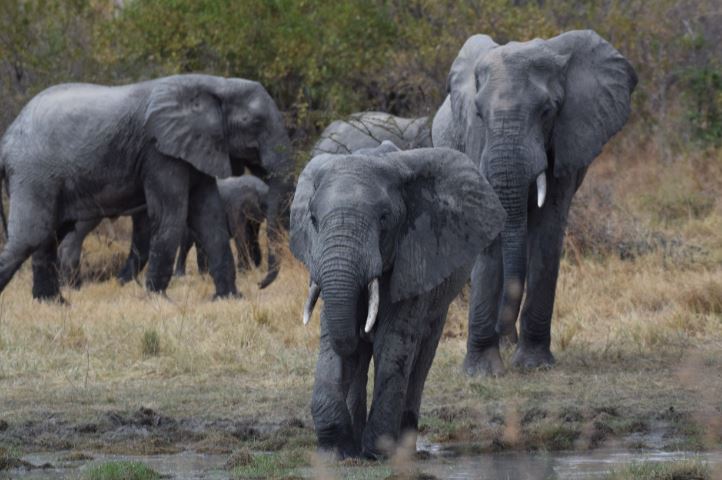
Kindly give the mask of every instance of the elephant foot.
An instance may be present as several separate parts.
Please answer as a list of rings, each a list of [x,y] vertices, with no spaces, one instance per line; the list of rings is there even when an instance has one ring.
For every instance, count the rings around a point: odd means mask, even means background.
[[[176,269],[174,273],[174,276],[177,277],[182,277],[186,275],[186,273],[185,269]]]
[[[216,293],[212,298],[213,301],[220,300],[233,299],[240,300],[244,298],[241,292],[231,292],[223,294]]]
[[[498,377],[503,375],[505,371],[497,344],[478,352],[468,351],[463,366],[464,372],[469,376],[473,377],[477,376],[482,377]]]
[[[541,369],[549,369],[554,365],[555,359],[547,345],[527,345],[520,343],[517,347],[512,359],[512,365],[516,368],[524,370]]]
[[[47,296],[43,295],[35,297],[36,300],[41,303],[56,304],[62,306],[70,306],[70,303],[59,293],[57,294]]]
[[[121,285],[124,285],[134,280],[134,275],[126,270],[123,270],[117,274],[116,278]]]

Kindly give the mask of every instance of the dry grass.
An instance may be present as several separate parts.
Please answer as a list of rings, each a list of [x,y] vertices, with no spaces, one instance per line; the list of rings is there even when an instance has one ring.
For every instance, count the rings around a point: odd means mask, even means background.
[[[452,306],[445,334],[427,384],[421,430],[434,441],[479,443],[484,448],[590,448],[605,442],[608,438],[651,429],[673,417],[670,428],[699,448],[720,446],[721,439],[722,352],[722,203],[716,195],[705,207],[663,222],[659,217],[672,208],[649,199],[670,189],[709,191],[722,185],[721,157],[680,160],[659,171],[661,162],[630,161],[624,176],[615,173],[624,162],[611,152],[593,166],[579,198],[600,189],[612,193],[611,215],[593,210],[586,215],[600,215],[616,229],[625,212],[634,212],[634,230],[622,225],[616,234],[630,241],[651,231],[678,242],[625,257],[612,250],[568,249],[562,264],[553,329],[553,350],[559,363],[551,372],[511,373],[498,380],[467,379],[459,373],[466,339],[466,296],[460,297]],[[70,307],[33,302],[30,295],[30,270],[27,264],[0,296],[0,418],[13,424],[51,412],[76,422],[103,411],[149,406],[168,415],[205,418],[242,417],[265,423],[298,417],[310,426],[308,410],[318,338],[318,312],[308,328],[303,328],[300,317],[308,280],[305,270],[286,252],[280,277],[270,288],[261,291],[255,286],[264,273],[257,270],[238,280],[243,300],[210,301],[214,289],[209,277],[197,275],[192,264],[187,277],[172,280],[167,299],[149,294],[137,283],[120,287],[114,280],[87,284],[79,291],[63,290]],[[103,267],[125,252],[126,244],[107,235],[89,237],[86,260]],[[581,229],[575,238],[579,245],[596,241]]]

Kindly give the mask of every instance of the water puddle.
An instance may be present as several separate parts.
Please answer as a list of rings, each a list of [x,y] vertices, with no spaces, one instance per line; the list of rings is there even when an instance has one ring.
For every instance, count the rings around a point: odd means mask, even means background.
[[[501,453],[454,457],[445,456],[443,449],[431,448],[433,454],[430,459],[418,462],[419,470],[442,479],[513,479],[536,480],[550,479],[567,480],[604,478],[611,470],[636,462],[667,462],[692,459],[707,463],[712,471],[722,471],[722,451],[702,453],[650,451],[631,452],[602,450],[582,453]],[[168,478],[189,480],[198,479],[225,480],[230,478],[230,472],[223,469],[228,455],[212,455],[187,452],[166,455],[134,456],[93,454],[93,460],[65,461],[68,452],[54,452],[52,453],[27,455],[22,459],[34,465],[51,464],[52,468],[45,469],[0,471],[0,479],[49,480],[72,478],[82,478],[87,471],[96,465],[111,461],[133,461],[142,462]],[[384,478],[388,473],[388,467],[349,467],[330,470],[339,478],[355,477],[372,478]],[[314,472],[308,467],[297,472],[307,478],[314,478]]]

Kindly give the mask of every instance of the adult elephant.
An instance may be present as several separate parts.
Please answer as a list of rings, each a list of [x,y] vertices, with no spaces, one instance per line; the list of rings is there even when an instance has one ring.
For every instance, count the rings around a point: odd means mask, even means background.
[[[186,223],[195,232],[209,256],[211,274],[216,285],[216,297],[236,294],[235,277],[224,212],[214,177],[224,178],[244,168],[267,179],[271,192],[267,209],[270,239],[275,240],[282,222],[283,206],[292,185],[291,147],[280,113],[264,88],[258,82],[201,75],[178,75],[125,86],[111,87],[87,84],[66,84],[49,88],[32,99],[5,133],[0,145],[0,170],[8,185],[10,201],[8,240],[0,254],[0,292],[23,262],[33,255],[34,298],[60,298],[57,270],[57,243],[77,222],[118,215],[145,205],[151,222],[150,252],[146,286],[151,291],[165,291],[172,274],[174,257]],[[278,274],[274,262],[268,277]]]
[[[217,180],[218,189],[225,208],[230,232],[236,246],[238,271],[243,272],[254,266],[260,266],[262,256],[259,238],[260,229],[265,217],[269,188],[262,180],[250,175]],[[188,230],[183,238],[177,259],[175,273],[178,276],[184,275],[187,257],[190,249],[195,242],[192,233]],[[196,243],[199,270],[204,272],[207,268],[207,256]]]
[[[624,126],[630,111],[630,98],[637,82],[635,71],[626,59],[594,31],[569,31],[551,39],[498,45],[487,35],[475,35],[467,40],[451,68],[448,80],[449,94],[433,120],[432,135],[434,146],[447,146],[464,152],[478,164],[498,195],[507,213],[507,220],[499,240],[481,252],[472,273],[472,295],[469,316],[469,335],[464,369],[470,374],[502,374],[503,368],[498,348],[500,335],[516,335],[515,325],[526,284],[526,295],[520,321],[520,339],[512,361],[515,366],[530,368],[553,365],[554,358],[550,350],[550,328],[564,231],[572,198],[582,181],[589,165],[609,139]]]
[[[417,429],[422,390],[442,332],[449,304],[464,285],[478,251],[495,239],[503,224],[504,212],[497,198],[474,164],[464,155],[449,149],[421,149],[402,152],[386,141],[377,150],[361,151],[351,155],[320,155],[311,160],[301,174],[291,209],[291,251],[309,269],[311,281],[309,296],[304,309],[304,323],[308,322],[319,294],[325,299],[321,319],[321,338],[311,408],[319,446],[342,456],[380,456],[379,439],[397,440],[403,431]],[[371,357],[375,370],[372,404],[367,416],[366,399],[367,376]]]
[[[348,119],[334,121],[323,131],[312,151],[311,158],[324,153],[339,154],[347,154],[361,149],[378,147],[383,141],[389,141],[402,150],[431,147],[431,135],[428,117],[410,118],[404,118],[381,112],[359,112],[350,115]]]

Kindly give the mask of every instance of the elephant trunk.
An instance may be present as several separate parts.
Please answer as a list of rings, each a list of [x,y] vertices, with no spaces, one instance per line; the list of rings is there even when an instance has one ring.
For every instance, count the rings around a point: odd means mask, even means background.
[[[500,320],[500,335],[514,335],[515,324],[520,309],[526,275],[527,259],[527,205],[530,182],[528,171],[528,153],[518,144],[490,149],[486,162],[489,180],[507,214],[506,222],[501,234],[502,246],[504,284]]]
[[[268,272],[259,285],[260,288],[265,288],[273,282],[278,274],[280,267],[278,259],[277,249],[281,242],[282,231],[288,231],[290,201],[293,193],[293,164],[291,144],[285,130],[274,133],[261,149],[262,164],[266,167],[267,174],[265,180],[269,187],[268,191],[266,211],[267,235],[269,247],[268,262]]]
[[[319,257],[318,277],[324,302],[323,317],[334,351],[341,356],[347,356],[356,351],[361,327],[361,315],[363,311],[358,302],[365,297],[365,288],[369,287],[369,313],[365,319],[369,332],[375,321],[375,311],[378,307],[378,287],[377,274],[372,273],[369,252],[368,241],[371,236],[366,222],[345,213],[325,220],[322,229],[326,234],[322,236],[320,243],[323,247]]]

